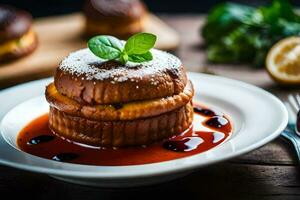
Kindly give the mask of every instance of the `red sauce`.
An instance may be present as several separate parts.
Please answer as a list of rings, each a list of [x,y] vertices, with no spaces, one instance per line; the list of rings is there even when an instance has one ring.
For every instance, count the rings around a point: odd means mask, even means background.
[[[206,118],[200,122],[196,116],[194,122],[194,127],[198,127],[200,126],[210,128],[212,131],[193,130],[193,127],[181,134],[160,142],[145,147],[139,146],[140,147],[114,148],[100,148],[98,149],[81,146],[77,144],[69,142],[58,137],[53,134],[48,127],[48,113],[30,122],[19,134],[17,140],[18,147],[23,151],[33,155],[53,160],[80,164],[108,166],[133,165],[159,162],[171,160],[185,157],[201,153],[214,147],[225,141],[230,135],[232,131],[232,126],[230,121],[223,115],[218,114],[206,108],[202,108],[199,106],[195,106],[195,115],[200,115]],[[220,136],[216,139],[215,132]]]

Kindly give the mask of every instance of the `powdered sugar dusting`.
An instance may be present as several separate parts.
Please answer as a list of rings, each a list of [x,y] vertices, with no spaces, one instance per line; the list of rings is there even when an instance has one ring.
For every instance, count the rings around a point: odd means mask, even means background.
[[[104,80],[109,79],[114,83],[118,82],[131,81],[137,81],[142,79],[142,77],[148,76],[152,77],[157,76],[162,72],[164,72],[167,70],[172,70],[172,72],[179,72],[179,68],[181,65],[181,61],[176,57],[166,52],[158,50],[152,49],[153,60],[148,62],[138,63],[127,62],[125,66],[121,65],[110,69],[100,68],[94,66],[93,63],[102,63],[106,61],[96,56],[88,49],[83,49],[72,53],[62,61],[59,67],[61,70],[72,74],[76,76],[83,76],[84,79],[89,80]]]

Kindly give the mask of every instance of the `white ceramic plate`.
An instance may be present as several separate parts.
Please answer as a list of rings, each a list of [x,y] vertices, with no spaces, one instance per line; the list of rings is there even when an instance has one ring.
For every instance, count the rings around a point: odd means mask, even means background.
[[[7,141],[0,137],[0,164],[30,171],[48,174],[59,179],[75,183],[97,186],[108,187],[127,187],[157,183],[173,179],[186,174],[197,168],[237,156],[255,149],[267,143],[279,135],[287,124],[288,120],[287,112],[283,104],[275,97],[269,93],[254,86],[238,81],[216,76],[193,73],[189,73],[189,77],[193,82],[196,92],[194,100],[202,102],[211,107],[219,109],[229,116],[233,122],[234,130],[233,134],[229,140],[222,144],[206,152],[192,156],[170,161],[151,164],[127,166],[93,166],[65,163],[58,162],[37,157],[20,151],[14,148],[17,134],[24,125],[47,110],[47,105],[45,101],[42,97],[46,84],[52,81],[52,79],[45,79],[31,82],[7,89],[0,92],[0,118],[1,120],[0,131]],[[24,112],[24,104],[35,108],[29,111],[26,115],[18,114]],[[32,100],[25,102],[22,107],[16,105],[30,99]]]

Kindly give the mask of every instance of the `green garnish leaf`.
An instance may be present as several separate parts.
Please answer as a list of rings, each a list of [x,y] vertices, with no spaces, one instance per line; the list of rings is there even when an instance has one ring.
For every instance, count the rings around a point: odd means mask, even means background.
[[[148,52],[154,45],[156,41],[156,36],[152,34],[148,33],[139,33],[130,37],[127,41],[125,45],[125,50],[128,55],[137,54],[144,54]]]
[[[116,38],[112,36],[100,35],[102,36],[96,36],[92,38],[88,41],[88,46],[91,51],[97,56],[103,59],[106,59],[110,60],[115,59],[120,57],[122,50],[122,43]]]
[[[132,62],[136,62],[139,63],[152,60],[153,58],[153,57],[150,51],[147,52],[143,54],[133,54],[128,56],[128,60]]]
[[[153,59],[150,49],[153,48],[156,41],[156,36],[152,34],[148,33],[139,33],[130,37],[123,47],[123,42],[112,36],[103,35],[99,36],[95,36],[88,41],[88,46],[91,51],[97,56],[103,59],[112,60],[117,60],[123,64],[129,61],[139,63],[149,61]]]

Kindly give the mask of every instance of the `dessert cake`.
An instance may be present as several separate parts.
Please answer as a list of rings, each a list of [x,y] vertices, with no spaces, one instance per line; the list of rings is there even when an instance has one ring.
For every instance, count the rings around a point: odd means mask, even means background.
[[[122,64],[117,61],[110,61],[104,60],[96,56],[88,49],[83,49],[70,54],[60,64],[55,75],[54,82],[48,85],[46,89],[46,98],[50,105],[49,124],[51,130],[56,134],[66,139],[80,143],[96,146],[104,146],[117,147],[135,145],[146,145],[181,133],[192,125],[193,113],[192,99],[194,92],[192,84],[188,79],[182,63],[178,58],[168,53],[158,50],[152,49],[153,60],[141,63],[135,63],[129,62]]]
[[[32,25],[32,20],[31,16],[28,12],[4,5],[0,5],[0,62],[4,62],[12,60],[21,57],[30,53],[36,48],[37,44],[37,39],[36,35],[33,30]]]
[[[107,34],[115,36],[122,39],[126,39],[132,35],[139,32],[143,31],[144,27],[144,22],[148,12],[144,4],[139,0],[86,0],[83,9],[84,14],[86,18],[85,33],[87,37],[98,35],[100,34],[107,35]]]

